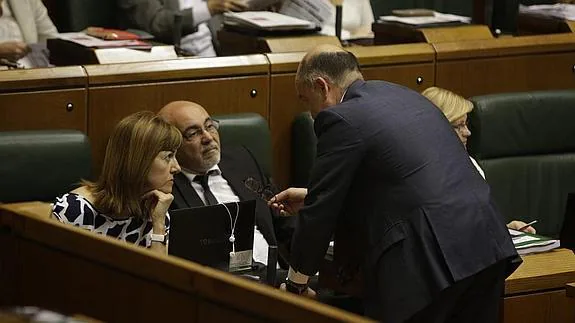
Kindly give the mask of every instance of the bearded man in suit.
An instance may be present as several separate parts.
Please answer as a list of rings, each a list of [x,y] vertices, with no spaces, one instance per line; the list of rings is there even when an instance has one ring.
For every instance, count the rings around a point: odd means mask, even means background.
[[[203,107],[193,102],[185,101],[174,101],[163,107],[159,113],[161,117],[178,128],[183,135],[183,143],[177,153],[177,158],[183,170],[174,177],[173,201],[170,209],[177,209],[256,199],[256,227],[254,237],[254,261],[266,265],[269,245],[277,246],[280,251],[280,264],[286,257],[285,252],[289,247],[295,219],[288,217],[281,217],[273,213],[264,200],[244,185],[244,180],[251,177],[266,185],[270,183],[251,151],[246,146],[236,146],[224,147],[220,146],[219,127],[219,122],[211,117]]]

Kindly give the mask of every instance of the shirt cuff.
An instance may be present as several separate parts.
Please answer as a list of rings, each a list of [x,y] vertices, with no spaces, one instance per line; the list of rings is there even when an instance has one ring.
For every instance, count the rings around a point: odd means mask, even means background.
[[[308,280],[309,280],[309,276],[299,273],[290,266],[288,273],[288,279],[293,282],[297,284],[307,284]]]
[[[196,4],[198,5],[194,5],[192,9],[193,23],[196,26],[209,20],[211,17],[207,4],[207,2],[201,1],[203,2]]]

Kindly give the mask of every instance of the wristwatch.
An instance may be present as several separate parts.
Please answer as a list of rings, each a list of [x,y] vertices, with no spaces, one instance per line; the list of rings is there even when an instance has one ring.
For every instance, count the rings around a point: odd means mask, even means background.
[[[159,242],[165,245],[167,244],[168,236],[168,234],[157,234],[151,233],[150,236],[152,242]]]
[[[303,294],[308,288],[309,283],[302,284],[296,283],[286,278],[285,285],[286,283],[286,290],[291,293],[293,293],[299,295]]]

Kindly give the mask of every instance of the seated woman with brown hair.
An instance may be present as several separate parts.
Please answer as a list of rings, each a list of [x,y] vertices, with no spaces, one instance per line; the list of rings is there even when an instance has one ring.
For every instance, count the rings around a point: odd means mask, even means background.
[[[472,135],[468,127],[467,114],[473,110],[473,103],[470,101],[448,90],[436,87],[430,87],[421,93],[437,107],[442,111],[454,129],[454,130],[466,149],[467,139]],[[531,233],[536,233],[536,231],[533,227],[529,226],[525,229],[526,223],[522,221],[514,220],[507,224],[507,228],[516,229],[524,228],[523,231]],[[486,178],[484,172],[479,165],[476,160],[469,156],[470,159],[480,174],[484,179]]]
[[[57,198],[53,204],[52,215],[61,222],[71,224],[100,234],[104,234],[124,241],[149,248],[156,252],[165,254],[170,222],[168,212],[168,208],[173,199],[172,191],[173,175],[181,170],[174,155],[181,144],[182,138],[178,129],[169,124],[151,112],[145,111],[127,116],[118,123],[110,136],[101,173],[97,182],[82,181],[82,186]]]

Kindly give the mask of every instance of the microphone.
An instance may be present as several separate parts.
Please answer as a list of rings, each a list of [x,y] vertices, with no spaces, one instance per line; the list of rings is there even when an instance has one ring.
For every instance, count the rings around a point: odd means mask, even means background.
[[[270,245],[268,249],[268,253],[266,277],[266,283],[274,288],[276,283],[277,271],[278,251],[278,247],[274,245]]]

